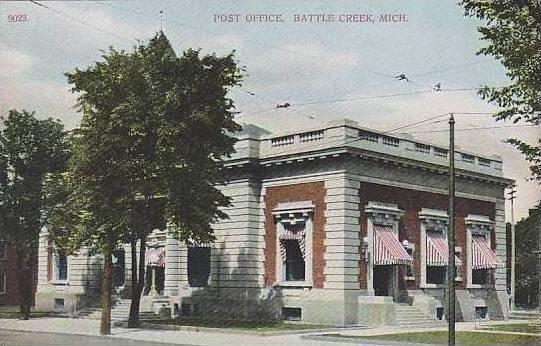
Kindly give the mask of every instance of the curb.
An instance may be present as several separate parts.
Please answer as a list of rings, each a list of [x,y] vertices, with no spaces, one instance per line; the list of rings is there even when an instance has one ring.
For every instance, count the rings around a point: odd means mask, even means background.
[[[300,337],[306,340],[323,341],[345,343],[357,344],[359,345],[365,342],[370,343],[376,345],[403,346],[419,346],[419,343],[407,343],[396,341],[385,341],[373,339],[369,339],[369,336],[361,338],[356,338],[322,335],[301,335]],[[440,346],[442,345],[430,344],[421,344],[424,346]]]
[[[209,327],[187,326],[159,324],[141,322],[138,329],[143,330],[164,330],[177,331],[202,332],[220,334],[228,334],[247,335],[264,337],[273,336],[301,335],[306,334],[323,333],[338,332],[346,330],[353,330],[366,329],[369,327],[363,327],[359,326],[355,327],[329,328],[304,329],[281,331],[276,331],[262,332],[230,328],[217,328]],[[112,326],[123,328],[127,328],[127,322],[115,322]]]

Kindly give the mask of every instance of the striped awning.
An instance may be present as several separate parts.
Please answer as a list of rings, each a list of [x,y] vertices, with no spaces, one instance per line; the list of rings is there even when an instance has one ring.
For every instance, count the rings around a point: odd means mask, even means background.
[[[491,249],[489,244],[485,237],[481,235],[472,235],[472,269],[492,269],[501,267],[505,266],[503,264],[497,257],[493,250]]]
[[[150,266],[165,267],[165,247],[157,247],[153,248],[147,248],[145,252],[145,261],[146,265]]]
[[[286,250],[285,246],[284,241],[290,240],[294,240],[298,242],[303,258],[306,259],[305,229],[303,224],[297,227],[290,227],[290,229],[285,229],[285,228],[280,231],[279,238],[281,256],[284,261],[286,260]]]
[[[412,259],[400,243],[396,234],[390,226],[375,225],[373,226],[374,232],[374,265],[391,265],[402,264],[411,265]]]
[[[427,232],[426,237],[427,242],[426,245],[426,254],[427,266],[447,266],[448,264],[449,250],[447,240],[442,233],[438,232]],[[462,266],[462,261],[455,255],[455,266]]]

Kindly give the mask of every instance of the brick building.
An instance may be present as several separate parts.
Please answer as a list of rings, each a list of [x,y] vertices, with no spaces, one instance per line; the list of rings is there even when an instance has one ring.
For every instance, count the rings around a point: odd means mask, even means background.
[[[391,135],[364,128],[349,120],[341,120],[323,127],[288,133],[273,134],[255,126],[246,126],[236,145],[237,153],[225,163],[230,179],[226,185],[220,186],[221,191],[232,198],[233,205],[225,210],[230,218],[213,225],[217,239],[214,243],[188,247],[171,238],[163,231],[156,231],[149,239],[147,259],[147,287],[143,304],[157,310],[169,306],[173,314],[236,319],[297,319],[305,322],[338,325],[390,325],[404,323],[404,311],[421,315],[434,322],[444,317],[446,271],[448,252],[446,238],[449,220],[448,214],[447,179],[448,150],[444,147],[422,142],[405,135]],[[505,264],[506,251],[504,209],[504,190],[512,181],[503,177],[501,159],[460,151],[456,155],[456,207],[457,319],[470,321],[476,318],[504,319],[508,314]],[[40,269],[37,302],[39,306],[56,308],[75,312],[88,301],[99,285],[99,257],[82,254],[56,262],[47,250],[50,245],[44,231],[40,247]],[[120,279],[116,283],[120,295],[129,285],[130,252],[128,246],[115,256]],[[61,280],[53,273],[63,273]]]

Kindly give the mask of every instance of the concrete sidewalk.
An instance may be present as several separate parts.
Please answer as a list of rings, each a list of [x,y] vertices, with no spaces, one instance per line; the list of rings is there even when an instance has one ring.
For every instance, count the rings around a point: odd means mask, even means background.
[[[285,345],[306,346],[341,345],[351,345],[351,341],[329,340],[319,340],[309,339],[306,334],[263,336],[255,334],[236,334],[229,330],[223,333],[217,332],[191,331],[146,330],[138,329],[113,328],[111,337],[161,343],[222,346],[261,345]],[[99,336],[99,320],[94,320],[63,318],[37,318],[26,321],[11,319],[0,319],[0,329],[24,331],[33,331],[79,335]],[[340,329],[327,333],[315,332],[308,335],[314,336],[328,333],[352,336],[368,336],[382,334],[427,331],[446,330],[446,327],[426,328],[410,328],[406,329],[398,327],[382,327],[378,328]],[[456,327],[457,331],[476,331],[476,323],[470,322],[459,322]],[[362,345],[374,345],[397,344],[383,342],[363,342]],[[482,326],[505,323],[505,321],[482,322]],[[521,321],[514,321],[508,323],[520,323]]]
[[[351,345],[351,343],[334,342],[302,339],[300,335],[278,335],[265,337],[256,335],[209,332],[152,330],[113,328],[111,337],[137,340],[142,341],[166,343],[175,344],[207,345],[218,346],[265,345],[273,346],[278,345],[312,346],[337,345]],[[99,320],[74,319],[70,318],[37,318],[26,321],[11,319],[0,319],[0,329],[8,330],[27,331],[97,336],[99,335]],[[363,343],[363,345],[381,345],[381,343]]]

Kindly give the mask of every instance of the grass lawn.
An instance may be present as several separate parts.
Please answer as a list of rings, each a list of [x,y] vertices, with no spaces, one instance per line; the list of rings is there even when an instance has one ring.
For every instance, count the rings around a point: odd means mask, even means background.
[[[535,336],[515,335],[506,334],[484,333],[468,332],[460,331],[456,333],[456,344],[459,345],[541,345],[541,341],[539,337]],[[324,334],[330,336],[350,338],[361,340],[379,340],[401,342],[440,344],[447,344],[447,331],[436,331],[434,332],[419,332],[395,334],[391,334],[372,336],[346,336],[338,334]]]
[[[541,324],[537,323],[513,323],[511,324],[501,324],[489,325],[483,326],[483,329],[493,330],[506,331],[517,332],[530,333],[534,333],[541,334]]]
[[[162,324],[182,326],[190,326],[201,327],[216,328],[237,329],[261,332],[297,330],[314,329],[329,328],[327,326],[308,324],[303,324],[285,323],[278,321],[226,321],[212,320],[192,319],[182,318],[180,319],[167,319],[145,320],[141,322],[147,323]]]
[[[5,319],[18,319],[20,318],[20,314],[19,312],[11,311],[0,311],[0,318]],[[31,312],[30,315],[30,319],[35,318],[45,317],[49,317],[50,316],[48,312]]]

